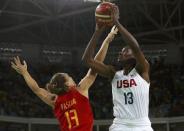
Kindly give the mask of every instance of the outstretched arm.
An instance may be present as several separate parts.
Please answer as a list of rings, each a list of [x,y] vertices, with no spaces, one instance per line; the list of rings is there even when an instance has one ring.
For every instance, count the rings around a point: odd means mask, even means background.
[[[110,33],[109,33],[103,42],[101,46],[94,59],[95,60],[101,62],[103,62],[106,56],[108,49],[109,45],[113,40],[118,31],[119,30],[115,27],[117,26],[113,26]]]
[[[46,90],[42,88],[39,87],[37,83],[31,76],[27,70],[27,65],[25,61],[23,61],[23,65],[21,62],[19,58],[20,57],[18,57],[14,58],[14,61],[12,62],[11,63],[12,68],[15,70],[24,77],[25,80],[30,89],[43,101],[47,104],[51,106],[52,107],[54,107],[54,100],[52,100],[55,96],[56,95],[52,94]]]
[[[103,76],[108,78],[112,78],[113,77],[115,72],[112,66],[105,65],[102,61],[100,61],[93,59],[94,51],[95,51],[96,43],[98,39],[98,38],[101,33],[98,28],[98,24],[97,27],[88,45],[87,46],[82,58],[83,62],[85,62],[86,65],[94,71],[99,74]]]
[[[127,31],[127,29],[121,24],[120,23],[118,19],[119,19],[119,11],[117,6],[115,6],[113,10],[113,14],[112,14],[114,21],[114,23],[117,27],[119,31],[125,42],[126,43],[127,43],[132,50],[133,53],[136,59],[137,63],[136,69],[138,69],[138,70],[141,74],[144,79],[148,82],[149,82],[149,64],[140,48],[140,47],[137,41],[131,33]]]
[[[94,59],[96,61],[103,62],[107,53],[108,48],[110,43],[114,38],[115,34],[117,34],[117,30],[118,32],[117,28],[114,27],[116,26],[114,26],[111,31],[108,35],[103,42],[101,47],[97,53]],[[85,91],[86,95],[88,95],[88,90],[95,80],[95,79],[97,75],[97,73],[91,69],[89,69],[87,74],[86,75],[81,81],[79,84],[79,87],[83,90]]]

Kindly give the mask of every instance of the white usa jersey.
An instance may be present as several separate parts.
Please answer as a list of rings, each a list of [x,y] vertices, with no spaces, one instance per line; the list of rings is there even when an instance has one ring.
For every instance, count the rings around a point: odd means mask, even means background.
[[[124,71],[123,70],[116,72],[116,73],[112,81],[112,89],[113,103],[114,105],[113,110],[115,119],[114,120],[115,123],[138,125],[151,125],[150,121],[148,117],[149,105],[149,90],[150,84],[143,79],[136,70],[135,67],[128,75],[124,75]]]

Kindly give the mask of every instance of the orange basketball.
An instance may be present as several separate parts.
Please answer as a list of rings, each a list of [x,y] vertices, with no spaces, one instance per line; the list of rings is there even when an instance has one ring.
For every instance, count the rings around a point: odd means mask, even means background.
[[[113,21],[111,17],[112,7],[113,9],[113,4],[109,2],[103,2],[99,4],[96,9],[95,14],[96,22],[100,25],[112,26],[113,25]]]

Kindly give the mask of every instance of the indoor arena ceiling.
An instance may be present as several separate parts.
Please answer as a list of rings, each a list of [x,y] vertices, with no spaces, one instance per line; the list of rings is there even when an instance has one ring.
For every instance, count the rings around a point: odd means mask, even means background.
[[[0,42],[5,42],[47,44],[61,44],[65,46],[80,46],[86,45],[90,38],[93,32],[95,23],[94,20],[94,11],[98,3],[92,3],[88,2],[86,3],[81,0],[0,0]],[[120,10],[121,22],[143,43],[167,43],[171,41],[178,43],[183,40],[184,36],[184,14],[183,16],[184,8],[184,0],[116,0],[115,3],[119,6]],[[115,40],[118,41],[119,37]]]

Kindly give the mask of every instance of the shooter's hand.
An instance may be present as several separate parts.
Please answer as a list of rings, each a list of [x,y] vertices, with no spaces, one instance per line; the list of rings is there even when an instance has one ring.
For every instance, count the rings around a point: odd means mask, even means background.
[[[111,16],[113,20],[113,22],[116,26],[116,22],[117,24],[119,21],[119,10],[118,6],[114,5],[113,7]]]

